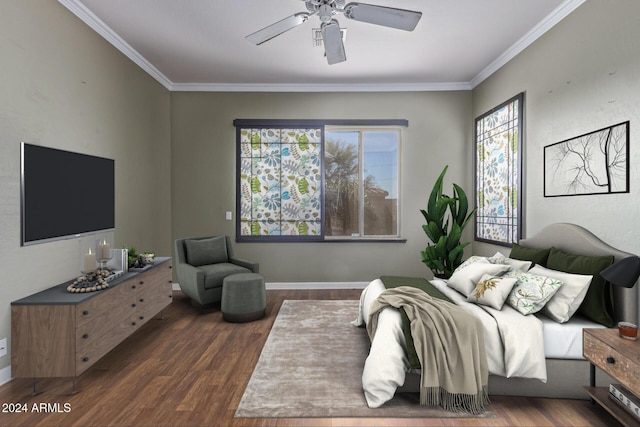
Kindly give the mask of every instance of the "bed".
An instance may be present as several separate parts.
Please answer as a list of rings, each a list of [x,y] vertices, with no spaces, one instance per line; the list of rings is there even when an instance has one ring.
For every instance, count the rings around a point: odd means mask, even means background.
[[[589,281],[579,292],[578,303],[572,301],[574,307],[567,312],[556,313],[558,296],[553,303],[534,314],[524,315],[506,303],[499,309],[466,301],[468,293],[452,287],[460,281],[458,275],[447,281],[435,279],[429,282],[454,302],[483,321],[489,368],[489,393],[493,395],[515,395],[588,399],[582,387],[589,383],[589,363],[582,357],[582,329],[612,327],[619,321],[638,322],[638,289],[613,286],[608,284]],[[610,246],[581,226],[565,223],[557,223],[548,226],[531,238],[522,240],[510,251],[503,251],[501,260],[492,259],[491,263],[521,267],[521,261],[535,259],[533,270],[523,269],[532,275],[545,273],[566,280],[559,288],[568,293],[574,281],[589,276],[580,269],[601,270],[612,263],[633,255]],[[378,407],[390,400],[396,392],[416,392],[419,388],[420,371],[408,363],[399,310],[389,307],[379,314],[377,331],[371,342],[371,347],[363,373],[363,386],[369,407]],[[369,306],[385,288],[381,280],[377,278],[363,290],[360,300],[360,311],[353,325],[364,326],[368,320]],[[516,344],[518,330],[532,330],[527,333],[526,344]],[[598,383],[605,384],[611,380],[602,374],[597,379]],[[501,315],[506,329],[490,324],[500,322]],[[490,257],[470,257],[484,263]],[[547,259],[536,258],[547,251]],[[512,269],[499,272],[507,276]]]

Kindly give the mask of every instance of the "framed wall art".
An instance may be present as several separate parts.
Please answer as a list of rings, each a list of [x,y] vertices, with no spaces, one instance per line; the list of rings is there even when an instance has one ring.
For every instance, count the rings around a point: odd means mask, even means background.
[[[629,193],[629,129],[630,121],[621,123],[553,144],[544,147],[544,197],[550,197],[603,194],[624,193]]]

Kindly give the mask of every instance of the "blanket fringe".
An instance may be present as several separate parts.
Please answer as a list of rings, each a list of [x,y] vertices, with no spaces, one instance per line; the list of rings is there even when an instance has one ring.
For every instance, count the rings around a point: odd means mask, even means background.
[[[482,390],[477,394],[457,394],[451,393],[441,387],[425,387],[421,389],[420,398],[420,404],[426,406],[432,406],[439,405],[444,409],[451,412],[465,412],[473,414],[478,414],[484,412],[486,404],[490,403],[487,386],[483,386]]]

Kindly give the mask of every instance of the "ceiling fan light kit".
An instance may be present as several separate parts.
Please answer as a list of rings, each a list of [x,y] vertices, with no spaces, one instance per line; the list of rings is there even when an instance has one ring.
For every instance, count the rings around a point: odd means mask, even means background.
[[[308,12],[299,12],[249,35],[245,38],[254,44],[259,45],[309,20],[310,16],[317,15],[321,22],[321,32],[327,60],[330,65],[346,61],[346,56],[340,26],[334,15],[341,13],[348,19],[413,32],[423,14],[420,12],[355,2],[344,4],[345,0],[306,0],[305,2]]]
[[[329,65],[346,61],[346,56],[339,24],[337,20],[333,19],[330,22],[321,24],[321,28],[324,44],[326,57]]]

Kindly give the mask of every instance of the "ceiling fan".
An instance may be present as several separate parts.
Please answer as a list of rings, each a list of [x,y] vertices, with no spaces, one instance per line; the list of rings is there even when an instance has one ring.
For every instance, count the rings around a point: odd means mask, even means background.
[[[313,15],[318,15],[321,22],[321,32],[328,64],[335,64],[346,60],[346,56],[339,23],[333,16],[340,11],[348,19],[409,31],[413,30],[422,16],[421,12],[355,2],[345,4],[345,0],[304,0],[308,11],[294,14],[247,36],[247,40],[259,45],[305,22]]]

